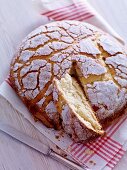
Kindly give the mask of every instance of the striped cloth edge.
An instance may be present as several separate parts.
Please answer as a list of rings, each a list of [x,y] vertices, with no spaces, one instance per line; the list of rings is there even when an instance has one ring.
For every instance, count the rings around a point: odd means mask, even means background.
[[[90,18],[94,16],[94,13],[90,11],[88,7],[87,8],[86,4],[81,1],[80,1],[76,3],[73,3],[73,4],[60,8],[55,10],[49,11],[42,13],[40,14],[47,16],[48,18],[52,18],[53,20],[58,21],[67,19],[70,20],[74,20],[83,21]]]

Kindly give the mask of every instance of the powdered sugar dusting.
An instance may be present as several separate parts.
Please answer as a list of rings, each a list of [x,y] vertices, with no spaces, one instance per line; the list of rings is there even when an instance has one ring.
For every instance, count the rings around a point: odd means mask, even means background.
[[[27,90],[25,93],[25,97],[26,95],[29,99],[33,99],[39,94],[39,90],[37,88],[34,90]]]
[[[63,104],[62,112],[61,116],[63,121],[62,126],[63,124],[64,130],[67,132],[65,133],[71,134],[73,139],[76,141],[80,141],[84,140],[84,141],[91,137],[94,134],[90,133],[90,130],[86,128],[86,127],[83,123],[81,127],[81,123],[77,117],[75,116],[74,115],[73,111],[70,111],[70,109],[68,105],[66,103],[64,106]]]
[[[72,63],[73,62],[65,59],[61,64],[61,68],[62,66],[63,71],[71,68]]]
[[[25,66],[21,69],[20,74],[21,78],[23,76],[29,71],[31,66]]]
[[[15,71],[19,69],[19,68],[23,66],[23,64],[17,63],[15,63],[13,71],[14,70]]]
[[[36,54],[41,56],[42,55],[49,55],[54,51],[48,46],[50,45],[44,45],[44,46],[39,48],[36,52]]]
[[[29,100],[33,98],[32,91],[33,90],[27,90],[29,91],[25,91],[25,95]]]
[[[36,103],[39,107],[43,107],[42,106],[44,103],[46,98],[44,97],[37,103]]]
[[[125,105],[127,97],[125,88],[120,90],[118,86],[111,80],[108,81],[102,81],[94,82],[92,86],[92,84],[87,85],[87,94],[89,99],[93,106],[97,107],[98,108],[97,113],[97,117],[101,120],[105,119],[106,117],[110,117],[112,115],[116,112],[118,111]]]
[[[48,32],[59,31],[61,29],[57,26],[49,26],[47,29]]]
[[[17,79],[15,79],[15,84],[16,86],[20,91],[21,87],[19,84],[19,83]]]
[[[61,37],[61,40],[67,43],[73,43],[74,39],[73,39],[70,37],[64,36],[66,37],[62,36],[64,37]]]
[[[80,52],[83,52],[94,55],[94,56],[101,53],[98,48],[94,45],[93,41],[89,39],[82,39],[79,44],[80,46]]]
[[[93,136],[93,133],[90,133],[90,130],[85,127],[85,124],[82,128],[81,124],[77,118],[73,118],[73,127],[75,132],[77,136],[76,138],[75,136],[75,139],[76,141],[81,140],[79,141],[84,141],[88,139],[92,136]]]
[[[69,29],[70,25],[70,24],[65,21],[66,22],[62,22],[59,24],[62,28],[66,29]]]
[[[63,105],[61,116],[62,118],[64,130],[67,132],[65,133],[72,134],[74,133],[70,123],[71,123],[71,117],[70,110],[68,106],[69,105]]]
[[[100,39],[99,43],[103,48],[103,49],[109,53],[109,54],[113,55],[118,52],[123,52],[121,45],[116,43],[117,42],[112,41],[111,38],[104,35],[100,37]]]
[[[23,49],[32,48],[36,48],[38,45],[43,44],[49,40],[49,39],[45,34],[41,34],[41,35],[36,36],[27,41],[26,42],[24,46],[23,45]]]
[[[64,49],[69,46],[69,45],[63,42],[58,42],[60,41],[56,42],[58,41],[54,42],[56,41],[52,42],[52,43],[48,45],[53,49],[56,50],[60,50]]]
[[[50,81],[51,77],[51,65],[49,62],[48,65],[47,63],[45,67],[44,65],[44,67],[40,69],[39,80],[39,85],[40,89],[43,89],[48,82]]]
[[[38,73],[36,72],[30,72],[32,73],[28,73],[22,80],[23,85],[25,89],[35,89],[37,84],[37,77]]]
[[[30,71],[33,70],[37,70],[41,67],[45,66],[47,63],[47,61],[46,60],[38,59],[37,60],[33,60],[31,63],[31,66]]]
[[[123,79],[123,78],[115,76],[114,78],[121,86],[126,88],[127,86],[127,79]]]
[[[58,100],[58,90],[54,84],[53,87],[53,98],[54,102],[57,102]]]
[[[82,56],[77,64],[78,67],[85,78],[86,78],[90,75],[92,74],[93,75],[99,75],[103,74],[107,72],[106,68],[100,64],[98,60],[83,56]]]
[[[71,25],[69,29],[69,32],[74,33],[72,34],[80,35],[80,25]]]
[[[127,56],[126,56],[122,54],[118,54],[118,55],[110,57],[107,58],[105,62],[106,64],[111,66],[111,68],[114,68],[116,73],[115,72],[116,76],[115,74],[115,80],[123,87],[127,87]]]
[[[126,56],[122,54],[118,54],[118,55],[110,57],[107,58],[106,61],[107,64],[110,64],[116,68],[118,66],[120,66],[127,67],[127,56]]]
[[[41,33],[43,33],[47,32],[47,30],[45,26],[41,26],[39,27],[30,33],[26,38],[27,39],[31,38],[32,37]]]
[[[51,119],[53,119],[54,113],[57,113],[56,107],[53,102],[54,101],[50,101],[48,105],[46,106],[45,110],[48,114],[49,113]]]
[[[53,67],[53,71],[54,75],[58,75],[60,68],[61,67],[57,64],[54,64]]]
[[[86,36],[91,35],[94,33],[91,31],[91,30],[87,28],[83,25],[82,25],[80,29],[81,35],[88,35]]]
[[[54,55],[49,59],[54,62],[60,62],[58,63],[63,62],[61,61],[69,56],[66,54],[62,54],[58,53]]]
[[[54,31],[56,32],[48,33],[46,34],[52,38],[52,39],[56,39],[60,40],[61,35],[58,31]]]
[[[32,94],[33,96],[34,99],[39,93],[39,91],[37,87],[35,90],[33,90]]]
[[[20,55],[19,59],[25,62],[29,60],[35,53],[34,51],[24,50],[26,51],[23,51]]]
[[[23,67],[20,72],[20,76],[24,76],[28,71],[36,71],[37,69],[37,71],[41,68],[39,67],[44,67],[42,66],[46,65],[47,61],[46,60],[42,60],[38,59],[39,60],[33,60],[30,65],[26,66]]]
[[[51,84],[48,88],[48,89],[45,94],[45,96],[47,96],[51,94],[53,90],[53,85]]]

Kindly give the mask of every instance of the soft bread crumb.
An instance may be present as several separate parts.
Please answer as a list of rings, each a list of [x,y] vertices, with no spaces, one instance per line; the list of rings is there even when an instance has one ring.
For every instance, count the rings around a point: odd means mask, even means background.
[[[57,84],[61,91],[64,97],[69,104],[72,109],[75,113],[76,115],[86,126],[95,131],[98,133],[104,133],[102,132],[102,128],[101,126],[97,120],[94,114],[94,112],[88,102],[84,95],[84,94],[81,88],[75,79],[76,78],[72,78],[69,74],[66,74],[64,78],[61,78],[61,81],[57,80]]]

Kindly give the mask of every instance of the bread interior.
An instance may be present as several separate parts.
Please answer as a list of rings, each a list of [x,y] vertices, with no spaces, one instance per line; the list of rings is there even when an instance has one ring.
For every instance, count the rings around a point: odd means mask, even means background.
[[[94,114],[94,110],[93,112],[92,108],[89,103],[85,97],[84,93],[82,89],[76,80],[68,74],[67,73],[64,77],[57,81],[57,87],[58,87],[62,94],[62,95],[68,104],[71,109],[81,122],[87,126],[87,128],[92,129],[94,131],[95,131],[100,134],[103,134],[103,131],[101,126],[97,120],[95,115]]]

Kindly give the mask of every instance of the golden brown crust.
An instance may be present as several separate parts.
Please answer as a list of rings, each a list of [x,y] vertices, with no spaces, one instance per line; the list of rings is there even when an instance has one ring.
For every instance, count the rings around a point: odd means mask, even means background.
[[[16,92],[29,109],[33,116],[40,120],[48,127],[57,129],[61,128],[61,120],[60,118],[53,100],[53,89],[52,82],[55,77],[60,79],[67,73],[71,74],[76,72],[89,102],[96,112],[96,116],[100,122],[102,122],[103,126],[111,119],[118,116],[119,112],[123,110],[127,103],[127,65],[126,67],[127,59],[124,47],[116,40],[107,34],[93,26],[86,23],[75,21],[60,21],[58,22],[53,22],[38,28],[31,33],[25,38],[12,61],[10,71],[10,80]]]

